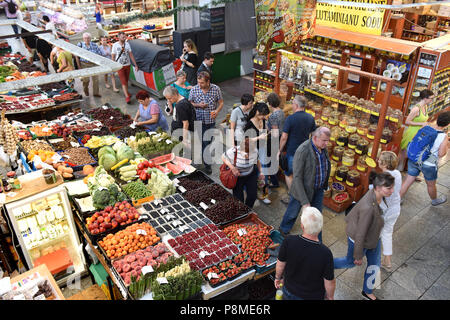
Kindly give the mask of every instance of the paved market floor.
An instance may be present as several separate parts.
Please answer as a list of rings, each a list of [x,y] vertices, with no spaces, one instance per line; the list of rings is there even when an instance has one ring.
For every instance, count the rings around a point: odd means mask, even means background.
[[[405,197],[400,216],[394,228],[393,243],[393,270],[389,273],[382,269],[380,286],[373,293],[381,299],[394,300],[414,300],[419,299],[446,300],[450,299],[450,201],[437,207],[431,206],[425,182],[414,183]],[[335,257],[346,255],[347,243],[345,232],[344,213],[339,214],[325,208],[323,213],[324,217],[323,241],[332,251]],[[335,298],[339,300],[362,300],[361,291],[365,265],[351,269],[334,270],[337,281]],[[242,93],[252,93],[252,78],[248,76],[239,78],[220,83],[225,103],[224,107],[217,119],[217,124],[221,123],[234,104],[239,102]],[[274,189],[270,195],[273,204],[266,205],[259,201],[255,203],[254,209],[265,223],[278,228],[287,206],[278,200],[287,192],[283,184],[279,189]],[[134,117],[138,106],[134,98],[131,105],[126,104],[122,93],[115,93],[110,89],[106,89],[101,76],[100,85],[102,98],[85,97],[81,108],[88,109],[108,102]],[[437,188],[439,196],[443,194],[450,198],[450,164],[448,155],[440,164]],[[80,290],[71,290],[63,287],[64,296],[69,297],[92,285],[90,278],[86,277],[81,282]],[[211,178],[220,183],[218,177],[219,165],[213,165],[213,171]],[[293,234],[300,233],[300,223],[299,218],[293,229]],[[81,81],[76,79],[76,88],[81,94],[82,90]],[[130,87],[130,93],[135,94],[140,88]],[[14,38],[10,43],[23,51],[23,45],[13,44]],[[162,108],[165,104],[165,100],[156,99]]]

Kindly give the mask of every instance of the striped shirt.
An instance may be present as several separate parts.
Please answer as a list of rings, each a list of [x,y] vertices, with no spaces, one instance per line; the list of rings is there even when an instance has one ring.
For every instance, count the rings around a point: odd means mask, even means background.
[[[250,153],[248,158],[245,157],[246,153],[242,151],[240,151],[240,146],[238,146],[237,149],[236,167],[239,171],[241,175],[242,176],[246,176],[253,172],[254,165],[257,163],[258,155],[256,148],[255,151]],[[229,148],[231,149],[227,150],[224,154],[229,161],[233,164],[234,164],[234,160],[236,148]]]
[[[316,158],[316,163],[315,182],[314,186],[315,190],[317,190],[323,187],[326,182],[325,180],[327,176],[328,160],[324,151],[320,152],[319,151],[314,144],[311,138],[311,142]]]
[[[218,106],[218,101],[222,100],[222,96],[220,88],[216,84],[211,84],[209,89],[205,94],[198,84],[191,89],[188,100],[196,104],[205,102],[209,105],[205,108],[195,108],[196,114],[196,119],[202,121],[203,124],[214,124],[215,120],[211,118],[211,112],[216,110]]]
[[[93,53],[97,54],[102,56],[102,53],[98,45],[92,42],[90,42],[90,46],[88,47],[84,41],[78,43],[78,46]],[[83,62],[88,62],[89,64],[89,61],[80,57],[80,61]]]

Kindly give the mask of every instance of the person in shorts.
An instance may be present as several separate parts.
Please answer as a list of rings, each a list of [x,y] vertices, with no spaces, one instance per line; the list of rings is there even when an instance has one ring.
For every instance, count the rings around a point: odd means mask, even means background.
[[[410,158],[408,161],[408,171],[401,188],[400,195],[402,199],[418,175],[422,172],[424,176],[428,193],[431,199],[431,205],[436,206],[445,203],[448,198],[444,195],[438,198],[437,195],[436,183],[438,174],[438,161],[447,154],[448,146],[448,142],[447,133],[443,131],[450,124],[450,111],[440,113],[437,119],[436,124],[432,126],[439,132],[430,151],[430,156],[422,164],[414,163]]]
[[[130,72],[130,66],[132,61],[135,67],[135,72],[139,71],[137,64],[131,50],[131,48],[127,40],[127,35],[122,31],[118,33],[118,37],[119,41],[113,44],[111,55],[113,60],[120,63],[123,66],[118,72],[119,77],[128,105],[131,101],[131,95],[128,90],[128,84]]]

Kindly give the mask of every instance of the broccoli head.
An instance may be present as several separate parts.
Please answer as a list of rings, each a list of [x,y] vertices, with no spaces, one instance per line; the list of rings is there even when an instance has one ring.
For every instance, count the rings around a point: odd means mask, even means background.
[[[110,204],[111,200],[111,198],[110,193],[108,189],[99,189],[99,188],[95,190],[94,191],[92,195],[94,207],[97,209],[103,209]]]
[[[115,199],[120,191],[117,185],[115,183],[110,185],[109,185],[108,189],[111,197]]]

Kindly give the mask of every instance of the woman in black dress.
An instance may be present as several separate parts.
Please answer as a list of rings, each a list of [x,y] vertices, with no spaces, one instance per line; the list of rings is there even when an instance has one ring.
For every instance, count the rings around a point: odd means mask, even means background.
[[[197,68],[198,52],[195,44],[190,38],[184,41],[183,53],[180,59],[182,62],[182,70],[185,71],[187,80],[191,85],[197,85]]]

